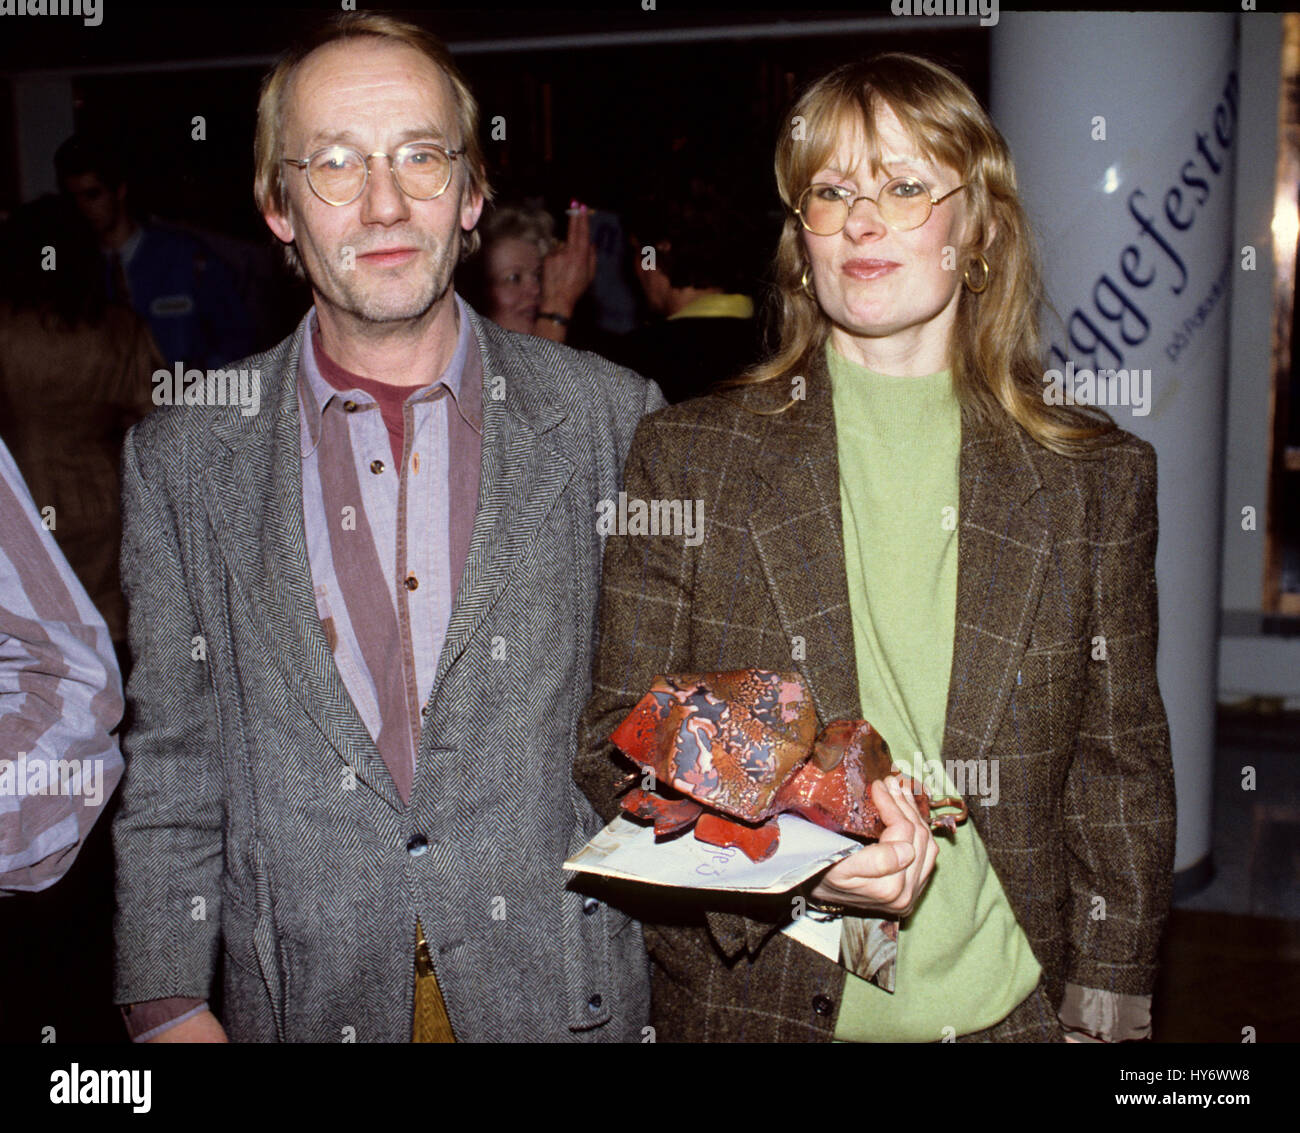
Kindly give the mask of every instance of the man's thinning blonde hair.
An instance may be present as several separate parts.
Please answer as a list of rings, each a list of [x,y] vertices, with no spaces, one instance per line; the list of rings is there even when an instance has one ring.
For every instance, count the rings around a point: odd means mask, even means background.
[[[385,15],[365,12],[345,12],[324,23],[308,38],[287,52],[264,79],[258,103],[254,153],[255,158],[254,195],[259,212],[287,213],[283,158],[304,156],[284,152],[285,106],[289,85],[303,61],[317,49],[336,42],[367,37],[401,43],[423,54],[446,76],[453,91],[460,139],[449,139],[450,143],[466,151],[458,160],[466,163],[470,191],[481,193],[486,203],[493,199],[478,132],[479,107],[476,100],[447,49],[437,37],[417,25]],[[299,279],[307,278],[294,243],[282,245],[287,265]],[[460,254],[462,260],[478,250],[480,236],[476,229],[462,236]]]

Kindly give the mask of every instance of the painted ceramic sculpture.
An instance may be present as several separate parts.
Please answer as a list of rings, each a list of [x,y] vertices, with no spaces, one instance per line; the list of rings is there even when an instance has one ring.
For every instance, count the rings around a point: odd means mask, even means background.
[[[882,738],[867,721],[834,720],[818,734],[815,709],[801,675],[750,669],[718,673],[661,675],[610,738],[629,758],[652,773],[623,797],[622,806],[629,814],[653,822],[656,835],[663,838],[694,827],[695,838],[713,845],[739,848],[754,862],[770,858],[780,845],[776,815],[793,812],[823,827],[868,840],[877,838],[885,826],[870,797],[869,783],[898,771]],[[958,797],[932,801],[920,784],[904,776],[903,785],[911,790],[923,817],[935,828],[953,829],[967,817],[966,803]],[[959,812],[931,819],[931,808],[956,807]]]

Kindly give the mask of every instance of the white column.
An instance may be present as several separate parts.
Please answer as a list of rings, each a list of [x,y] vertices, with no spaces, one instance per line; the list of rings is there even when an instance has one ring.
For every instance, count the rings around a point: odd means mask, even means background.
[[[1230,243],[1239,98],[1234,15],[1005,13],[992,34],[991,113],[1011,146],[1026,207],[1039,235],[1047,291],[1061,321],[1052,323],[1050,368],[1150,370],[1148,405],[1106,405],[1121,427],[1152,443],[1158,454],[1159,681],[1170,724],[1178,794],[1177,868],[1201,876],[1209,865],[1215,719],[1223,432],[1229,290],[1240,262]],[[1108,380],[1097,387],[1113,399],[1120,383]]]

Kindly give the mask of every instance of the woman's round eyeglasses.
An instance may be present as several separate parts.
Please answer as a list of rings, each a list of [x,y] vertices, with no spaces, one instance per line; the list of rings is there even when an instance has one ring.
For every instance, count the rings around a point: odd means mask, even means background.
[[[826,236],[842,231],[856,203],[865,200],[875,203],[885,224],[895,231],[906,231],[920,227],[929,219],[932,209],[966,186],[961,184],[942,197],[934,198],[925,183],[913,177],[898,177],[886,183],[875,198],[854,195],[852,191],[844,187],[825,183],[815,183],[803,191],[794,208],[803,227],[813,234]]]
[[[402,145],[390,155],[379,152],[364,155],[355,148],[336,144],[321,148],[305,159],[283,159],[286,163],[305,169],[308,183],[314,194],[328,205],[339,206],[350,204],[362,194],[368,183],[370,158],[387,157],[396,183],[403,193],[414,199],[427,200],[440,196],[450,183],[454,160],[466,150],[449,150],[435,142],[415,142]]]

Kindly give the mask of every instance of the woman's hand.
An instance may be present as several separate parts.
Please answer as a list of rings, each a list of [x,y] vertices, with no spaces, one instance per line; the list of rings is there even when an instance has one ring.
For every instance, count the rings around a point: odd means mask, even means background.
[[[911,912],[929,880],[939,849],[910,791],[902,789],[895,774],[871,784],[872,798],[885,824],[885,829],[878,842],[867,846],[834,865],[811,892],[812,899],[844,905],[860,913],[905,917]]]
[[[596,269],[596,253],[590,238],[590,213],[584,206],[580,211],[569,216],[567,237],[543,260],[540,311],[570,317],[578,300],[592,282]]]

